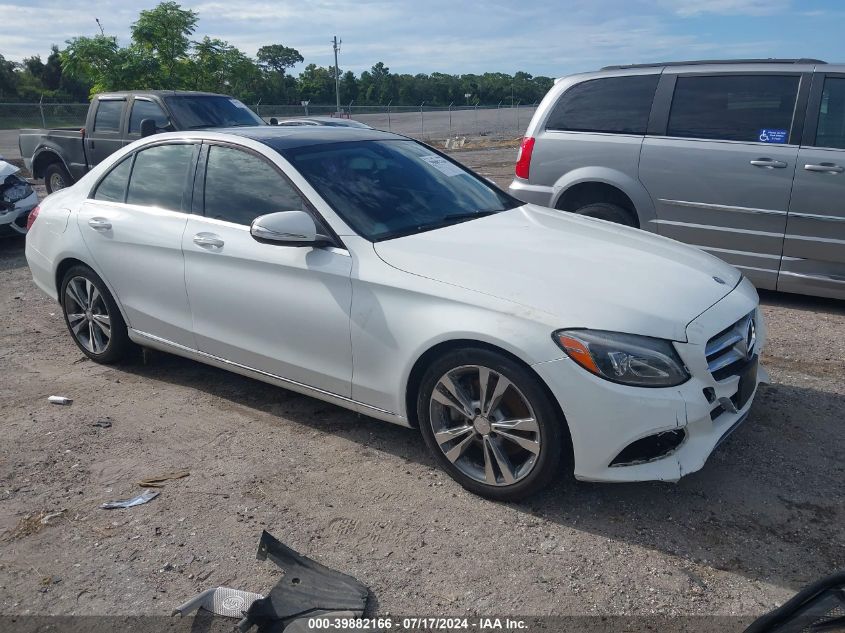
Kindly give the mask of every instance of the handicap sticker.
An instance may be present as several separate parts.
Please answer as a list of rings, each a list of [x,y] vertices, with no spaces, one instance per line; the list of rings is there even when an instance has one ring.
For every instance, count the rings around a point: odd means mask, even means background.
[[[766,143],[785,144],[787,141],[788,131],[784,129],[761,129],[758,137],[760,142]]]

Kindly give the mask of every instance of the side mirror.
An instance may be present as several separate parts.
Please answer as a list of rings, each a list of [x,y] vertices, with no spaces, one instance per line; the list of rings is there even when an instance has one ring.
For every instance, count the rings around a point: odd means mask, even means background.
[[[155,134],[158,130],[155,120],[147,118],[142,120],[140,124],[140,133],[142,138]]]
[[[292,246],[312,246],[324,240],[323,236],[318,235],[316,225],[312,217],[306,212],[299,210],[291,210],[267,214],[256,218],[251,224],[250,233],[257,241],[268,242]]]
[[[269,124],[272,126],[274,126],[278,125],[278,119],[274,117],[271,117],[269,120]]]

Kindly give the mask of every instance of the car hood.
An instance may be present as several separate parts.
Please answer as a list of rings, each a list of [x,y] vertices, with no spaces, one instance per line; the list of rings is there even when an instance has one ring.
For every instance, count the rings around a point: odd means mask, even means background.
[[[507,300],[529,309],[546,313],[557,327],[581,327],[630,333],[686,341],[686,325],[729,293],[741,279],[739,270],[697,249],[651,233],[532,205],[525,205],[515,209],[436,230],[376,243],[375,252],[388,264],[403,271]]]

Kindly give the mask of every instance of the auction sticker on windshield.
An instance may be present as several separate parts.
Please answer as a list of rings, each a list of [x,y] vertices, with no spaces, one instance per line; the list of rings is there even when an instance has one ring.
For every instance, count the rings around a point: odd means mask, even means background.
[[[435,155],[429,156],[422,156],[421,159],[444,174],[449,177],[457,176],[465,173],[460,168],[442,157]]]

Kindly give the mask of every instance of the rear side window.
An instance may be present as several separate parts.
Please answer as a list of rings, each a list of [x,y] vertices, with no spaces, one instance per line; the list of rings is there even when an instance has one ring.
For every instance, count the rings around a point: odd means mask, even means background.
[[[753,142],[787,143],[794,112],[799,83],[799,76],[753,75],[734,75],[730,76],[710,76],[678,77],[676,84],[667,130],[668,136],[706,139],[729,140]]]
[[[601,132],[635,134],[641,135],[646,133],[649,116],[659,77],[655,75],[638,75],[640,76],[616,77],[591,80],[573,86],[560,97],[546,124],[547,129],[553,130]]]
[[[188,170],[192,163],[194,146],[187,144],[161,145],[139,151],[136,156],[128,188],[127,203],[145,206],[149,206],[176,211],[182,210],[182,203],[187,181]]]
[[[134,100],[132,107],[130,119],[129,133],[140,133],[140,125],[142,120],[147,119],[153,119],[159,129],[167,126],[169,122],[167,117],[159,105],[153,102],[144,100]]]
[[[123,100],[102,100],[98,102],[95,116],[94,127],[94,132],[118,132],[120,129],[120,123],[124,102]]]
[[[299,194],[283,176],[264,160],[256,156],[237,149],[221,146],[211,146],[208,153],[204,195],[204,215],[208,217],[249,226],[256,217],[270,213],[289,210],[306,210],[305,204]]]
[[[126,197],[126,193],[132,162],[132,156],[129,156],[112,169],[99,183],[92,199],[123,203]]]
[[[825,81],[822,96],[815,145],[819,147],[845,149],[845,78],[835,78],[827,77]]]

